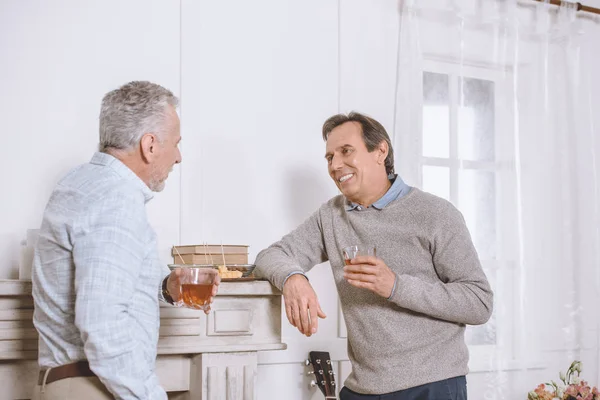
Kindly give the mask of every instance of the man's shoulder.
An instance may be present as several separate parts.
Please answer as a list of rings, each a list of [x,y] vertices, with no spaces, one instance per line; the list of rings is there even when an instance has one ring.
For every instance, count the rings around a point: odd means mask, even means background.
[[[130,181],[120,176],[107,166],[89,163],[85,163],[74,168],[70,171],[60,180],[55,189],[55,193],[66,192],[85,200],[90,205],[94,203],[98,200],[108,200],[123,201],[140,200],[144,205],[144,197],[142,192]]]
[[[436,224],[443,220],[448,220],[462,219],[462,215],[455,205],[449,201],[441,197],[431,193],[423,191],[417,188],[412,188],[411,190],[410,207],[412,214],[418,217],[419,220],[428,220]]]
[[[441,197],[431,193],[422,190],[418,188],[412,187],[410,194],[412,199],[414,203],[420,205],[424,207],[445,208],[450,207],[454,207],[451,202]]]
[[[338,195],[323,203],[322,203],[320,207],[314,211],[308,219],[308,220],[312,220],[316,219],[319,220],[328,219],[335,215],[340,213],[345,212],[345,197],[342,195]]]
[[[328,213],[337,212],[345,210],[346,200],[345,196],[340,194],[331,198],[327,202],[323,203],[319,209],[319,212],[324,213]]]

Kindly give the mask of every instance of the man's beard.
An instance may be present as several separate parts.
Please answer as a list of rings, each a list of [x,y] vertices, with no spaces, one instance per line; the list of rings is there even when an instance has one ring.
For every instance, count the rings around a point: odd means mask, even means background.
[[[154,167],[153,166],[151,173],[150,179],[148,183],[149,188],[154,192],[160,192],[165,188],[166,180],[168,176],[163,179],[161,179],[160,172]]]
[[[149,183],[149,188],[154,192],[161,192],[165,187],[166,181],[157,181],[151,180]]]

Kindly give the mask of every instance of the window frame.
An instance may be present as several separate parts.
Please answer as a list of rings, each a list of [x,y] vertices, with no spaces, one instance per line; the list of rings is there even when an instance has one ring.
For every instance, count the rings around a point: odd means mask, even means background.
[[[496,191],[496,259],[481,259],[482,266],[487,274],[494,273],[494,284],[495,304],[502,304],[502,307],[495,307],[496,333],[496,343],[484,345],[467,344],[471,355],[469,364],[471,371],[483,371],[518,368],[519,363],[517,359],[519,340],[516,327],[521,315],[522,306],[519,299],[523,297],[516,292],[519,267],[518,250],[518,241],[514,237],[514,224],[510,223],[518,218],[515,199],[517,194],[514,182],[514,169],[511,162],[514,158],[515,147],[513,129],[510,123],[514,110],[510,108],[511,85],[506,84],[507,80],[512,80],[512,71],[492,66],[472,66],[431,59],[425,59],[422,66],[423,73],[428,72],[448,75],[449,93],[449,158],[423,156],[423,133],[422,112],[424,104],[423,97],[423,90],[419,93],[418,134],[413,142],[417,148],[413,149],[418,161],[415,172],[417,181],[423,187],[423,167],[428,166],[448,167],[449,173],[450,201],[457,205],[459,186],[459,169],[494,172]],[[491,161],[460,160],[458,154],[459,76],[490,81],[494,83],[494,121],[495,159]]]

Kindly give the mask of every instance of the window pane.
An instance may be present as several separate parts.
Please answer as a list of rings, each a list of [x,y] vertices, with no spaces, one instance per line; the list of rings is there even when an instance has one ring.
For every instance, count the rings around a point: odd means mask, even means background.
[[[486,324],[477,326],[467,326],[465,333],[465,340],[468,345],[492,345],[496,344],[496,340],[497,334],[496,330],[497,324],[497,319],[494,311],[490,319]],[[496,276],[494,271],[485,270],[485,272],[494,293],[497,293],[496,282]]]
[[[458,150],[459,158],[466,160],[483,161],[493,161],[495,158],[495,144],[494,135],[495,127],[494,104],[494,82],[471,78],[459,78],[459,85],[458,130]]]
[[[448,75],[427,72],[423,72],[423,113],[422,117],[423,139],[423,156],[449,158],[449,79]]]
[[[427,192],[434,194],[447,200],[450,200],[450,190],[449,167],[423,166],[423,182],[422,189]]]
[[[496,259],[496,191],[495,176],[494,172],[475,170],[459,170],[459,188],[458,201],[459,207],[466,221],[467,225],[480,258],[485,259]]]

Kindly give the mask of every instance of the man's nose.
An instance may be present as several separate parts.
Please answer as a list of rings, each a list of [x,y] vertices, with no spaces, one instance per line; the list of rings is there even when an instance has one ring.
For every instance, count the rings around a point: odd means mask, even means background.
[[[332,170],[336,170],[340,169],[343,165],[343,163],[341,159],[341,157],[336,157],[335,154],[332,158],[331,163],[331,168]]]

